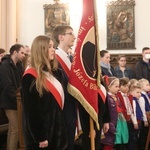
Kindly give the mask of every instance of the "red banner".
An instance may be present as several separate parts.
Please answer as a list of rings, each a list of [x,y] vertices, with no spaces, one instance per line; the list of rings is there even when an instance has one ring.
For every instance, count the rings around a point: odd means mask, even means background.
[[[83,106],[96,123],[96,124],[99,129],[98,116],[98,99],[97,84],[97,80],[98,70],[100,66],[98,62],[99,52],[95,46],[95,36],[96,38],[95,27],[94,4],[93,0],[83,0],[83,11],[81,23],[80,28],[78,33],[77,44],[74,55],[69,78],[68,90],[70,94],[74,96]]]

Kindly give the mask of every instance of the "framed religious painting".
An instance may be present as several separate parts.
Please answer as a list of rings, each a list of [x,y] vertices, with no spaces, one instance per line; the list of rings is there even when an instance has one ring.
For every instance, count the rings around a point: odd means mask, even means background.
[[[107,1],[107,5],[106,3],[107,9],[107,49],[109,50],[113,50],[130,49],[135,49],[135,20],[134,11],[135,1],[133,0],[119,0],[115,1]]]
[[[44,7],[44,14],[45,18],[44,16],[45,28],[45,34],[49,36],[51,36],[52,32],[53,32],[54,28],[60,25],[69,25],[70,23],[69,8],[68,4],[60,3],[59,1],[61,0],[53,0],[56,2],[53,4],[46,4],[42,7]]]

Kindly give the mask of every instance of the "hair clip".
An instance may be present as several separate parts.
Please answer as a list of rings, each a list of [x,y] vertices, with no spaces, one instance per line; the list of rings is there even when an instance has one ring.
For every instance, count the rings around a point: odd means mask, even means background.
[[[105,75],[106,76],[103,76],[105,82],[108,87],[109,84],[109,79],[108,81],[109,77]]]

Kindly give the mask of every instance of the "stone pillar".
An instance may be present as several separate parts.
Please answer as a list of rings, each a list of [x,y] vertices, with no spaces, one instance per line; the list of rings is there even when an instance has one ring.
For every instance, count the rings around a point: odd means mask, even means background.
[[[6,8],[6,0],[0,0],[0,38],[1,36],[0,41],[0,47],[6,49],[4,50],[8,50],[5,48],[7,48],[7,44],[6,31],[6,24],[7,20],[6,22],[7,15]]]
[[[17,23],[16,25],[17,19],[17,0],[3,0],[8,2],[6,2],[7,11],[6,16],[7,14],[6,23],[6,29],[7,27],[6,31],[7,29],[6,33],[7,45],[7,50],[9,50],[12,45],[16,43],[17,39],[17,30],[16,32]]]

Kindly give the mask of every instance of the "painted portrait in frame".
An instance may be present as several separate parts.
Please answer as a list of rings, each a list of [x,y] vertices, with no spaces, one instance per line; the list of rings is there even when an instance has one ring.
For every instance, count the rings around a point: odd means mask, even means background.
[[[53,4],[46,4],[42,7],[44,7],[44,12],[45,18],[44,16],[45,28],[45,34],[49,36],[51,36],[52,32],[53,32],[54,28],[60,25],[69,25],[70,23],[69,8],[68,4],[60,3],[59,2],[55,0],[57,2]]]
[[[113,50],[128,49],[135,49],[135,28],[134,21],[135,23],[134,16],[134,11],[135,1],[133,0],[119,0],[115,1],[108,1],[107,4],[107,48],[108,50],[115,49]]]

